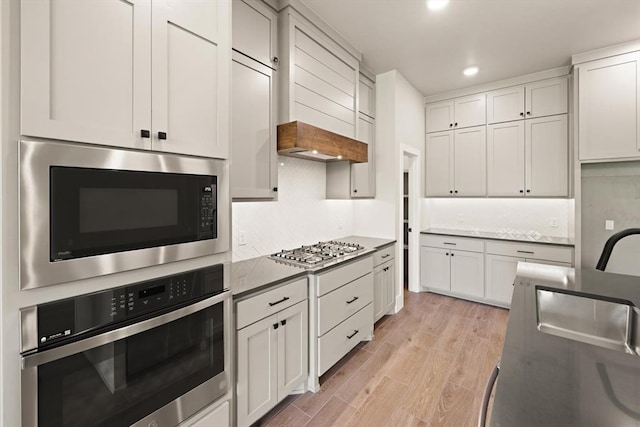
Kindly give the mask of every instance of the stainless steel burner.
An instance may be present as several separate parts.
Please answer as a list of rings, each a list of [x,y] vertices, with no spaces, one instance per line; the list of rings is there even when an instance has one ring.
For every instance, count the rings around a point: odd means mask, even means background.
[[[363,246],[354,243],[350,243],[335,241],[328,241],[326,242],[320,242],[316,244],[289,250],[284,250],[280,252],[270,255],[270,258],[291,264],[308,268],[322,265],[328,262],[350,254],[356,253],[365,249]]]

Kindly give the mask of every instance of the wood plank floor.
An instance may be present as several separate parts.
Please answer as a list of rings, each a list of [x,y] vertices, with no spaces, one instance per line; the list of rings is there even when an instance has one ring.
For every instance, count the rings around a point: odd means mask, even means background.
[[[445,426],[464,427],[477,425],[477,417],[484,388],[491,371],[500,357],[506,329],[508,310],[470,302],[430,293],[405,293],[405,307],[399,314],[384,317],[376,324],[373,341],[360,344],[321,378],[321,390],[316,393],[307,393],[288,397],[255,425],[264,427],[341,426]]]

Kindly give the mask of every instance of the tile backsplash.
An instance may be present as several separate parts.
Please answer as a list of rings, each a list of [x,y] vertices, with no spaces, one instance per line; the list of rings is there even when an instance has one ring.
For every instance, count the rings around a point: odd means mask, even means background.
[[[422,199],[422,228],[438,228],[506,232],[528,234],[537,234],[554,237],[574,237],[573,225],[570,221],[570,217],[573,210],[574,199],[500,199],[496,198],[474,199]]]
[[[353,234],[353,203],[349,200],[326,200],[326,168],[325,163],[279,156],[278,201],[268,202],[234,202],[232,208],[232,252],[233,262],[268,254],[281,250]],[[245,235],[246,244],[240,246],[239,241],[241,231]]]

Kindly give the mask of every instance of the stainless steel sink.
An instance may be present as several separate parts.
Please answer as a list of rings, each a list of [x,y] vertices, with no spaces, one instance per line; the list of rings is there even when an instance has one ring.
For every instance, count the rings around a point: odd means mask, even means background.
[[[545,333],[589,344],[633,354],[640,355],[640,310],[628,304],[614,302],[583,296],[543,289],[536,289],[538,330]]]

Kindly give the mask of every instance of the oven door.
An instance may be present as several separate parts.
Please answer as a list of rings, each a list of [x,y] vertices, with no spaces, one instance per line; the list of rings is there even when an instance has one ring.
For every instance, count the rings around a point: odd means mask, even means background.
[[[230,207],[228,173],[228,162],[223,160],[114,149],[48,141],[20,141],[20,289],[29,289],[197,257],[227,252],[230,244]]]
[[[69,344],[23,357],[22,362],[22,425],[26,427],[144,426],[173,427],[227,393],[229,389],[230,343],[230,290],[166,314]]]

